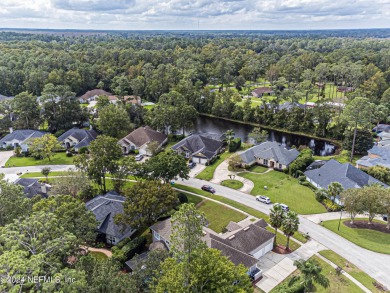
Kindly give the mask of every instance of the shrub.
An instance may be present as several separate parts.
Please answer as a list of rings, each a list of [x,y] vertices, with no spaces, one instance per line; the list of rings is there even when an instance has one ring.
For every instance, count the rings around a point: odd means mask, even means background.
[[[122,251],[125,256],[126,259],[131,259],[135,254],[139,254],[143,249],[146,244],[147,241],[146,238],[141,236],[132,240],[122,247],[121,251]]]
[[[72,157],[74,155],[70,152],[67,152],[66,155],[68,157]]]
[[[186,195],[183,193],[178,193],[178,197],[179,201],[181,204],[186,203],[188,203],[188,199],[187,195]]]
[[[315,191],[315,196],[317,201],[319,202],[323,202],[323,200],[327,199],[327,192],[323,189],[319,189]]]
[[[131,238],[126,238],[121,241],[115,246],[114,247],[118,248],[116,249],[121,249],[127,244],[131,241]]]
[[[84,154],[88,153],[88,148],[84,146],[85,147],[81,147],[78,152],[80,154]]]
[[[322,202],[325,207],[329,212],[334,211],[332,212],[336,211],[340,211],[342,207],[337,204],[332,202],[330,199],[327,198],[322,201]]]
[[[54,135],[58,138],[60,136],[66,132],[66,130],[58,130]]]
[[[137,150],[134,150],[134,154],[138,155],[139,154],[139,150],[135,149]]]
[[[13,146],[9,145],[7,147],[6,145],[6,150],[12,150],[15,148]]]
[[[241,146],[241,138],[236,138],[232,140],[229,145],[229,152],[234,152],[238,150]]]
[[[296,177],[300,175],[314,160],[312,156],[312,151],[309,149],[307,149],[302,151],[295,161],[290,164],[289,169],[289,174],[292,176]]]

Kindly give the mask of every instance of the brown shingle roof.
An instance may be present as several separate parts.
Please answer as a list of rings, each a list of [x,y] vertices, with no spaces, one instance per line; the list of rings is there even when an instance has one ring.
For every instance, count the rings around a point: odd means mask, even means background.
[[[97,96],[111,96],[112,94],[101,89],[96,89],[88,91],[85,94],[80,97],[82,99],[86,101],[87,100],[92,97]]]
[[[144,127],[140,127],[132,132],[128,135],[120,140],[121,143],[130,144],[129,142],[131,142],[137,146],[137,147],[141,147],[143,145],[152,141],[156,141],[160,144],[161,144],[167,139],[167,135],[164,134],[156,131],[149,127],[150,126],[146,126]]]
[[[256,95],[269,94],[273,93],[273,89],[269,87],[260,87],[255,89],[251,92],[253,93],[257,94]]]
[[[168,218],[168,219],[158,222],[149,228],[152,230],[156,232],[167,241],[169,241],[172,230],[171,218]]]

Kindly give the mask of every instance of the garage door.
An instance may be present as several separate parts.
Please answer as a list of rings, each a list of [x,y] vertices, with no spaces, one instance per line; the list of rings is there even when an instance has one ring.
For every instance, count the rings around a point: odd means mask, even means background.
[[[254,257],[258,259],[264,255],[264,251],[265,251],[263,247],[262,249],[261,249],[253,255]]]
[[[273,248],[273,242],[269,243],[265,248],[265,254],[272,250]]]

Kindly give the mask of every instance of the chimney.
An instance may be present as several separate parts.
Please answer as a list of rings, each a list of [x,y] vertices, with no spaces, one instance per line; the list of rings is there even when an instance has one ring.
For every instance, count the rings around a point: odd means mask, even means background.
[[[46,184],[42,183],[41,186],[41,190],[43,194],[47,194],[47,189]]]
[[[10,127],[9,130],[10,133],[13,133],[13,127]]]

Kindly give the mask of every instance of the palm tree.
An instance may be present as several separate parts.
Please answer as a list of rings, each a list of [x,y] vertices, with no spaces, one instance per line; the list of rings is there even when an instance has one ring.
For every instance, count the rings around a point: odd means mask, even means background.
[[[326,276],[321,273],[322,269],[320,265],[314,260],[310,260],[306,261],[302,259],[294,262],[301,274],[300,276],[295,276],[289,280],[289,287],[298,280],[302,278],[302,283],[304,287],[304,292],[312,292],[314,283],[318,284],[325,288],[329,288],[329,280]]]
[[[328,194],[332,201],[332,203],[334,203],[337,196],[341,194],[342,193],[344,189],[342,185],[338,182],[333,182],[328,185]]]
[[[285,216],[282,223],[282,229],[287,238],[286,249],[287,250],[289,250],[289,244],[290,238],[297,230],[298,232],[299,225],[299,221],[298,214],[292,211],[289,211]]]
[[[228,144],[229,147],[232,140],[233,140],[235,136],[235,132],[234,131],[230,129],[231,130],[227,130],[224,134],[224,138],[225,136],[226,141]]]
[[[282,227],[283,222],[285,215],[285,214],[281,206],[279,205],[274,205],[272,209],[270,211],[270,223],[271,225],[275,230],[274,247],[276,247],[276,242],[277,230]]]

